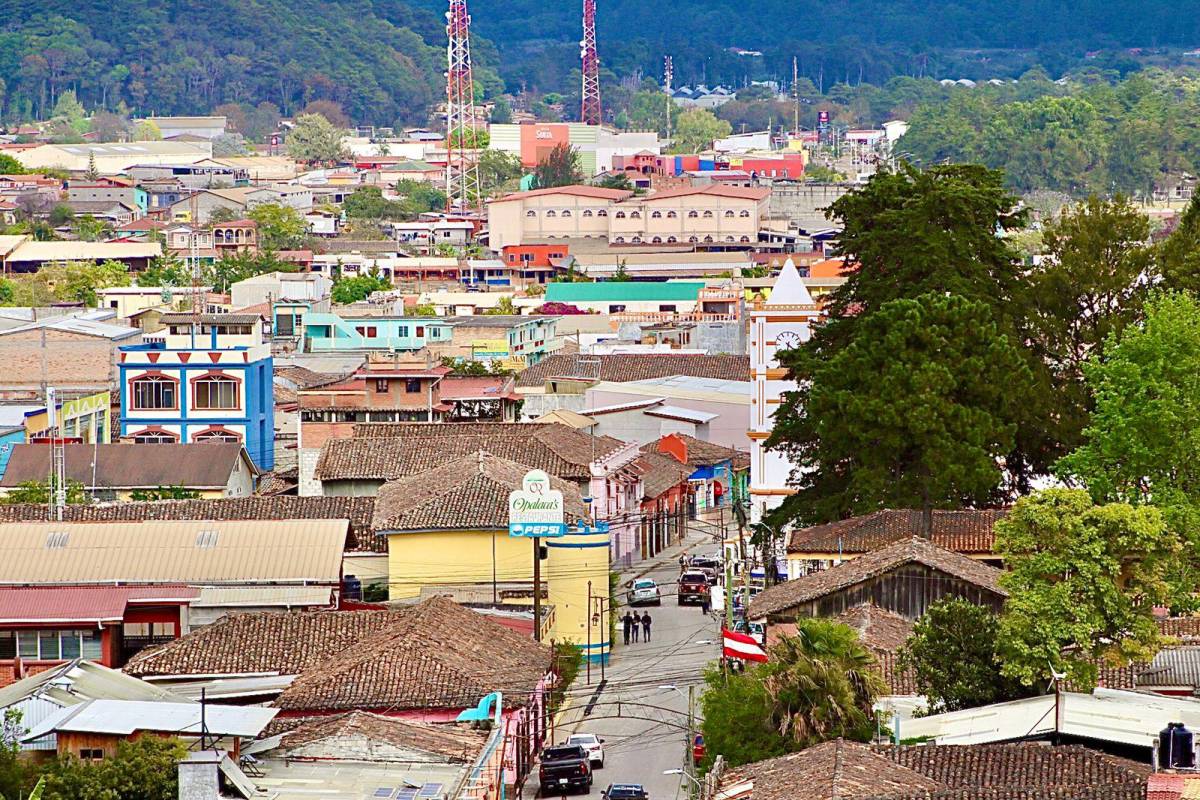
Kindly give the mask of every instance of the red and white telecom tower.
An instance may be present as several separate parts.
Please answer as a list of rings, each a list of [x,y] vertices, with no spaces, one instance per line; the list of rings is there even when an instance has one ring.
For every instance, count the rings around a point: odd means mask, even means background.
[[[595,0],[583,0],[583,38],[581,42],[582,78],[582,97],[581,122],[591,125],[600,125],[602,120],[599,75],[599,61],[596,43],[595,14]]]
[[[450,0],[447,15],[448,53],[447,90],[447,145],[446,190],[448,211],[477,209],[481,202],[476,147],[479,132],[475,114],[474,91],[469,38],[470,17],[468,13],[466,0]]]

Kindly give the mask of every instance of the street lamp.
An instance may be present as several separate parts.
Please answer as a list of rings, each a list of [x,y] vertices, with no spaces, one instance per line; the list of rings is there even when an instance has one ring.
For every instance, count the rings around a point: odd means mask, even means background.
[[[677,769],[664,770],[663,775],[680,775],[687,778],[699,787],[703,788],[703,783],[682,769]]]
[[[675,684],[665,684],[658,687],[663,690],[674,691],[682,697],[686,697],[688,705],[687,712],[687,739],[685,743],[685,760],[688,767],[686,774],[682,769],[663,774],[672,774],[676,772],[686,775],[699,786],[700,784],[694,776],[696,766],[694,756],[695,725],[694,716],[694,687],[689,685],[686,696]]]

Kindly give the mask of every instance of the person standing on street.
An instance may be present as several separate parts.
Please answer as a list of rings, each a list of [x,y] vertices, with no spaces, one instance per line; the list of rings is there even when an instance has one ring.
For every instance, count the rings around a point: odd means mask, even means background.
[[[707,616],[710,612],[711,606],[711,595],[706,592],[702,597],[701,602],[702,614]],[[636,629],[635,631],[635,637],[636,635]]]
[[[629,646],[631,639],[631,632],[634,628],[635,624],[632,615],[627,611],[622,619],[624,636],[624,644]]]
[[[681,554],[679,560],[681,574],[686,571],[688,560],[686,554]]]
[[[649,643],[651,640],[651,628],[652,620],[647,610],[641,617],[641,622],[643,634],[643,641]]]

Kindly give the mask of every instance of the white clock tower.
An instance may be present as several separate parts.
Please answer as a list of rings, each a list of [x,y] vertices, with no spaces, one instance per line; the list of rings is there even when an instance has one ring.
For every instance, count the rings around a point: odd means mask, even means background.
[[[786,371],[775,358],[778,351],[798,346],[810,338],[812,325],[819,316],[820,312],[790,257],[784,265],[767,300],[754,303],[750,310],[750,359],[752,376],[751,425],[748,435],[752,441],[749,495],[751,502],[750,518],[754,523],[762,519],[764,513],[778,506],[786,496],[795,492],[787,487],[792,465],[782,454],[764,449],[764,444],[774,427],[774,413],[779,408],[783,393],[796,389],[795,383],[784,379]]]

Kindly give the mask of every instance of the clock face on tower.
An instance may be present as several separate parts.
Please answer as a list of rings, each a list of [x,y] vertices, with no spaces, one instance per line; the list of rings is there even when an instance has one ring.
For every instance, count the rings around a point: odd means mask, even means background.
[[[799,334],[793,331],[782,331],[775,337],[776,343],[778,349],[788,349],[796,347],[801,344],[801,338]]]

